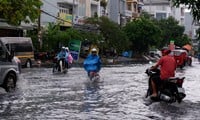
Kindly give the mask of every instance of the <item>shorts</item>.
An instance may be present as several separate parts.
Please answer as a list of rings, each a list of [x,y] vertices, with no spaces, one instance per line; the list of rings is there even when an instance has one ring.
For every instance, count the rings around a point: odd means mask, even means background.
[[[161,85],[165,83],[163,82],[165,81],[161,80],[160,75],[156,75],[152,77],[151,80],[154,81],[155,84],[160,86]]]

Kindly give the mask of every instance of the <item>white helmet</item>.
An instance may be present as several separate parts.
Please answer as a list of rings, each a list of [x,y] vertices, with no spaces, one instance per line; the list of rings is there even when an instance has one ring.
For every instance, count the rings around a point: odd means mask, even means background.
[[[69,48],[67,47],[64,48],[68,51],[69,51]]]
[[[64,45],[61,49],[65,49]]]
[[[92,48],[91,52],[92,51],[93,52],[97,52],[97,49],[96,48]]]

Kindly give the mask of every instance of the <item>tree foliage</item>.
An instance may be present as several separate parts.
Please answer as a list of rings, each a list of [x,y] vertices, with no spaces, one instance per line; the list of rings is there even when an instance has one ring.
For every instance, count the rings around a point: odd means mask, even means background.
[[[179,46],[180,47],[181,47],[187,44],[191,44],[191,40],[186,34],[182,34],[184,35],[178,37],[175,42],[175,45]]]
[[[176,45],[181,46],[183,45],[181,44],[189,43],[189,39],[186,39],[186,36],[184,34],[184,30],[185,30],[184,26],[180,26],[177,20],[176,20],[172,17],[168,17],[170,18],[158,20],[154,20],[155,24],[158,25],[162,32],[161,36],[162,38],[161,42],[161,46],[159,47],[162,47],[168,45],[170,42],[170,40],[174,40]]]
[[[138,52],[140,54],[148,51],[151,46],[159,46],[160,42],[160,37],[161,31],[158,26],[155,25],[151,20],[143,18],[140,18],[140,19],[133,21],[127,24],[124,29],[129,39],[132,43],[132,49],[134,52]]]
[[[200,0],[170,0],[173,2],[174,6],[178,6],[177,7],[182,4],[187,5],[185,6],[189,6],[187,7],[191,10],[191,14],[192,13],[195,20],[200,20]]]
[[[128,40],[125,33],[120,28],[118,24],[110,20],[106,17],[100,17],[99,24],[99,28],[101,32],[102,36],[103,34],[105,44],[107,48],[113,48],[117,49],[118,52],[120,52],[124,50],[129,46],[126,45],[130,44],[128,42]]]
[[[100,3],[101,6],[105,9],[106,9],[107,4],[106,0],[101,0]]]
[[[16,25],[20,25],[22,21],[26,22],[34,22],[38,17],[40,13],[40,7],[42,4],[43,3],[39,0],[0,0],[0,18],[2,18],[6,20],[9,24]]]
[[[102,16],[104,17],[94,18],[89,18],[87,21],[87,23],[96,25],[97,26],[98,26],[100,32],[100,36],[101,35],[103,40],[103,44],[102,44],[105,49],[113,48],[117,50],[117,52],[121,52],[126,49],[128,48],[129,44],[127,37],[123,30],[121,30],[119,25],[116,23],[110,20],[106,17]]]
[[[43,43],[42,50],[46,51],[49,50],[56,50],[60,49],[61,46],[68,46],[69,40],[73,39],[82,40],[83,40],[82,38],[82,34],[78,31],[72,28],[65,30],[67,31],[62,31],[60,30],[60,26],[56,24],[49,23],[49,24],[45,30],[42,31],[44,31],[42,35],[42,39]]]

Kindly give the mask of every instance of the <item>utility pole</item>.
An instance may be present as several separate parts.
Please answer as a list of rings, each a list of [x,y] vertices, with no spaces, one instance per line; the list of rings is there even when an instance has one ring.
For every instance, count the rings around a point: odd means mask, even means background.
[[[120,4],[120,0],[118,0],[118,4],[119,14],[119,24],[121,27],[121,13]]]
[[[38,23],[38,41],[40,46],[40,50],[42,48],[42,44],[41,33],[42,35],[41,30],[41,10],[39,9]]]
[[[75,0],[73,0],[72,11],[72,21],[71,25],[72,23],[72,29],[74,26],[74,11],[75,7],[74,9]]]

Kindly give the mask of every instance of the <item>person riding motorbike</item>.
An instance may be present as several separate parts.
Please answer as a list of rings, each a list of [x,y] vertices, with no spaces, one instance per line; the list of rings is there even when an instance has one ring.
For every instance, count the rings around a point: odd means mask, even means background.
[[[73,61],[73,58],[70,52],[68,47],[65,47],[66,51],[68,54],[67,60],[68,62],[68,68],[72,68],[71,67]]]
[[[153,66],[152,65],[151,69],[155,69],[159,67],[160,67],[160,75],[152,77],[151,82],[153,92],[151,96],[151,98],[156,98],[158,94],[157,91],[158,86],[162,85],[163,83],[164,85],[165,79],[166,81],[169,77],[173,77],[175,76],[176,66],[176,62],[174,58],[174,57],[169,55],[171,51],[167,48],[163,48],[161,51],[162,55],[158,62]]]
[[[85,70],[87,71],[88,75],[89,77],[90,75],[90,73],[93,72],[98,73],[100,71],[101,67],[101,60],[97,53],[97,49],[95,48],[94,47],[91,51],[91,55],[90,53],[84,61],[83,65]]]
[[[62,59],[64,59],[65,65],[65,67],[67,67],[68,61],[67,59],[68,55],[68,51],[67,53],[65,47],[62,47],[60,52],[58,53],[56,57],[58,61]]]

